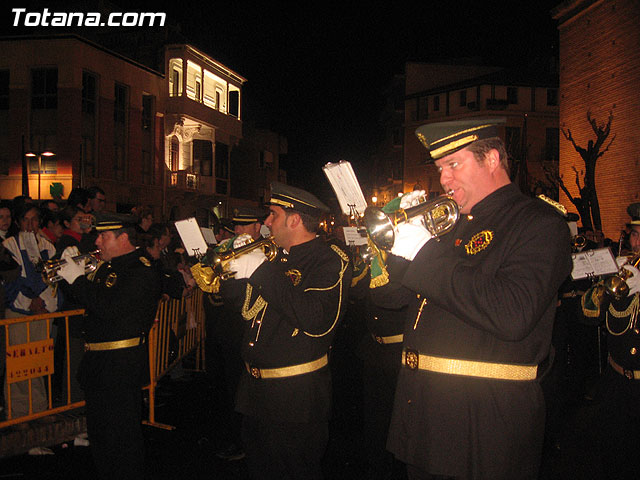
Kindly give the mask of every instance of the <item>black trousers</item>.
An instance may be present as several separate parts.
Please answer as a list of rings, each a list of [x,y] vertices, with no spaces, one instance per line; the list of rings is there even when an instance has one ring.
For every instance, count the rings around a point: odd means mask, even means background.
[[[144,475],[144,444],[141,426],[141,408],[142,400],[140,387],[124,385],[111,389],[89,390],[85,391],[88,433],[92,455],[99,478],[107,480],[142,479]]]
[[[246,451],[249,470],[252,479],[303,480],[314,480],[323,478],[321,463],[328,441],[328,422],[306,423],[272,423],[264,422],[259,419],[244,416],[242,426],[242,436]]]

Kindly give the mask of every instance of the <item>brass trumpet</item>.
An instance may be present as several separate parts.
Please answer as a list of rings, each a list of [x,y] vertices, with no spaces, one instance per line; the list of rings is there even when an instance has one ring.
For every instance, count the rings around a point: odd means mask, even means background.
[[[435,199],[426,201],[406,209],[400,209],[388,215],[381,208],[370,206],[365,209],[363,220],[367,234],[373,243],[381,250],[390,252],[395,240],[394,227],[415,217],[422,216],[427,230],[435,237],[443,235],[451,230],[459,219],[459,207],[452,197],[444,194]]]
[[[66,264],[68,260],[62,259],[50,260],[42,262],[40,268],[43,279],[48,285],[53,285],[63,279],[58,272],[60,268]],[[101,250],[96,250],[85,254],[83,254],[72,257],[72,260],[77,263],[84,262],[85,275],[89,274],[97,270],[100,265],[101,261],[98,256]]]
[[[229,270],[229,263],[233,259],[257,249],[262,248],[268,261],[272,261],[276,257],[278,248],[273,238],[271,236],[247,244],[237,248],[219,252],[211,248],[200,262],[191,267],[191,272],[196,283],[204,292],[213,293],[218,293],[221,280],[226,280],[234,276],[234,272]]]
[[[626,269],[622,265],[619,269],[618,273],[604,279],[602,283],[605,292],[617,300],[620,300],[628,295],[630,290],[626,280],[633,275],[630,271]],[[629,255],[627,263],[624,265],[631,265],[637,268],[640,264],[640,254],[633,255]]]
[[[214,270],[215,274],[221,278],[221,280],[225,280],[233,276],[233,272],[228,271],[228,266],[230,261],[240,256],[248,253],[259,248],[263,249],[265,255],[269,261],[273,260],[277,254],[277,246],[272,236],[253,241],[243,246],[225,251],[219,252],[212,250],[203,259],[201,263],[206,266],[210,267]]]

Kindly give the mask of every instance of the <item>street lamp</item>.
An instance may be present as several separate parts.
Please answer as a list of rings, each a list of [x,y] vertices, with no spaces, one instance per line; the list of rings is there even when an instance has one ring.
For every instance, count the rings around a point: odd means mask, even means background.
[[[42,161],[42,157],[48,157],[53,156],[56,154],[47,150],[42,152],[27,152],[24,156],[31,157],[38,157],[38,200],[42,199],[41,198],[41,183]]]

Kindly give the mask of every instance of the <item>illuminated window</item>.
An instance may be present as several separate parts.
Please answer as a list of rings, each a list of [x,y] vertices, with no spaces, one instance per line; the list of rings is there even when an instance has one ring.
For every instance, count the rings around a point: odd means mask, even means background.
[[[169,95],[173,97],[182,95],[182,85],[183,63],[182,59],[174,58],[169,61],[169,67],[168,71],[171,73],[168,75],[169,81]]]
[[[172,136],[170,144],[169,159],[169,167],[172,172],[175,172],[179,170],[179,141],[176,136]]]
[[[202,70],[200,66],[191,61],[187,61],[187,69],[186,86],[187,96],[192,99],[197,101],[201,101],[201,98]]]

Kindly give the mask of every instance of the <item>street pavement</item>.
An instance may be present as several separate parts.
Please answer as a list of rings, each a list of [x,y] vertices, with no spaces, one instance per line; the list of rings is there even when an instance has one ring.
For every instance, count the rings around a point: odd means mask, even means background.
[[[187,372],[181,377],[164,380],[158,387],[156,421],[175,426],[174,431],[147,426],[143,426],[146,446],[146,479],[160,480],[182,478],[197,479],[242,480],[248,479],[245,460],[229,461],[217,458],[214,453],[223,446],[225,425],[228,419],[218,406],[221,402],[221,390],[211,383],[203,372]],[[324,462],[325,477],[330,480],[367,478],[364,460],[358,362],[351,344],[338,339],[332,357],[335,397],[333,418],[330,425],[330,440]],[[556,437],[549,441],[546,449],[540,479],[544,480],[580,478],[586,480],[603,478],[598,466],[598,452],[594,447],[592,421],[598,404],[579,395],[575,401],[567,403]],[[68,444],[50,446],[55,455],[20,455],[0,461],[0,480],[11,479],[64,480],[97,478],[90,455],[90,448]]]

